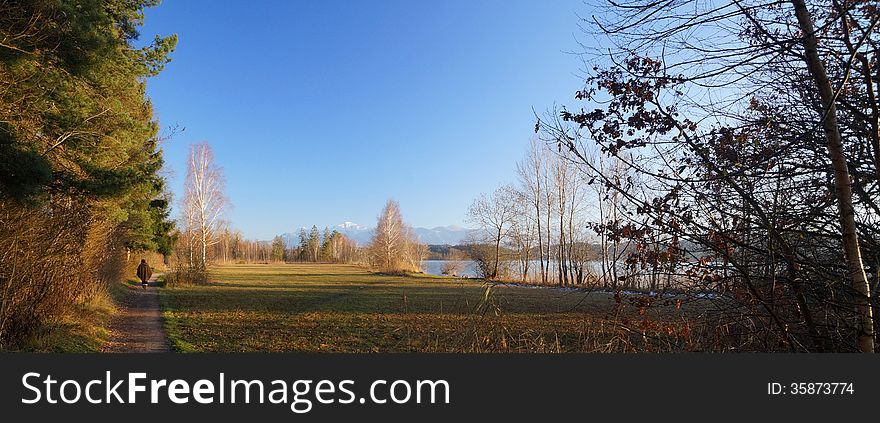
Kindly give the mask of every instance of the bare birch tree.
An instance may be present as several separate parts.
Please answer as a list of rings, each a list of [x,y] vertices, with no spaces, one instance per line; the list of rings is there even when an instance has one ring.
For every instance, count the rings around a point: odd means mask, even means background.
[[[217,231],[229,202],[224,194],[225,182],[221,168],[215,164],[213,152],[207,143],[191,145],[189,152],[182,210],[190,243],[190,263],[193,268],[203,271],[207,269],[208,257],[208,247],[217,242]]]
[[[426,250],[418,241],[412,229],[405,223],[401,214],[399,203],[394,200],[388,200],[386,204],[378,218],[377,226],[372,240],[367,248],[369,257],[374,267],[380,270],[389,272],[406,271],[414,272],[420,270],[420,264]]]

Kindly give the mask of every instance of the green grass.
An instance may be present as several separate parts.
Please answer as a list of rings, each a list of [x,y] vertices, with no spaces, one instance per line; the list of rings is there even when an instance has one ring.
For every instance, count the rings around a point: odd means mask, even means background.
[[[234,265],[217,267],[211,272],[211,284],[167,287],[161,290],[161,298],[168,332],[175,350],[187,352],[242,351],[317,351],[340,352],[419,351],[459,352],[472,351],[591,351],[652,349],[651,344],[670,343],[668,338],[679,338],[677,323],[668,317],[674,307],[661,307],[666,318],[662,324],[638,313],[638,308],[624,302],[618,304],[609,294],[497,286],[487,292],[485,284],[479,281],[428,276],[390,276],[373,274],[357,266],[321,264],[289,264],[285,265]],[[644,335],[613,323],[621,321],[621,316],[630,316],[650,334]]]

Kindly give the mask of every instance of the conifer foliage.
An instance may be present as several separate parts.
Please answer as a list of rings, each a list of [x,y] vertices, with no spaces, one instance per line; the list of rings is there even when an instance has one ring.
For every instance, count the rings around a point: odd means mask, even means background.
[[[0,349],[17,348],[43,324],[64,313],[67,307],[85,301],[112,281],[122,279],[131,250],[157,250],[167,255],[174,241],[168,235],[173,226],[168,219],[169,200],[160,172],[163,162],[158,142],[159,127],[145,92],[146,78],[157,75],[168,61],[177,41],[176,36],[157,37],[145,48],[134,47],[145,8],[157,5],[159,0],[84,0],[25,1],[0,2]]]

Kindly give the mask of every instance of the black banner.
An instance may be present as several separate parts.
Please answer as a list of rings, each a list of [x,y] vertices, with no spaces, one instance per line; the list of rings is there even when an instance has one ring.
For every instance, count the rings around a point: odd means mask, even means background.
[[[753,354],[731,355],[452,355],[378,354],[374,355],[256,354],[212,354],[54,355],[8,354],[0,358],[0,404],[7,421],[149,421],[324,421],[465,421],[545,421],[562,418],[590,421],[599,419],[683,421],[747,420],[762,421],[771,418],[838,421],[859,416],[875,416],[880,390],[880,355],[787,355]]]

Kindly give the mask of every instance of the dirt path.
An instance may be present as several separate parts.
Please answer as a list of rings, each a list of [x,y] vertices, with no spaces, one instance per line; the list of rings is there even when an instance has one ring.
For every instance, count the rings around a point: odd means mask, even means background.
[[[110,342],[104,352],[120,353],[135,352],[169,352],[170,348],[163,325],[163,319],[158,297],[156,282],[161,273],[155,273],[150,280],[149,287],[145,290],[140,286],[129,286],[129,291],[119,311],[112,319],[110,329],[112,334]]]

